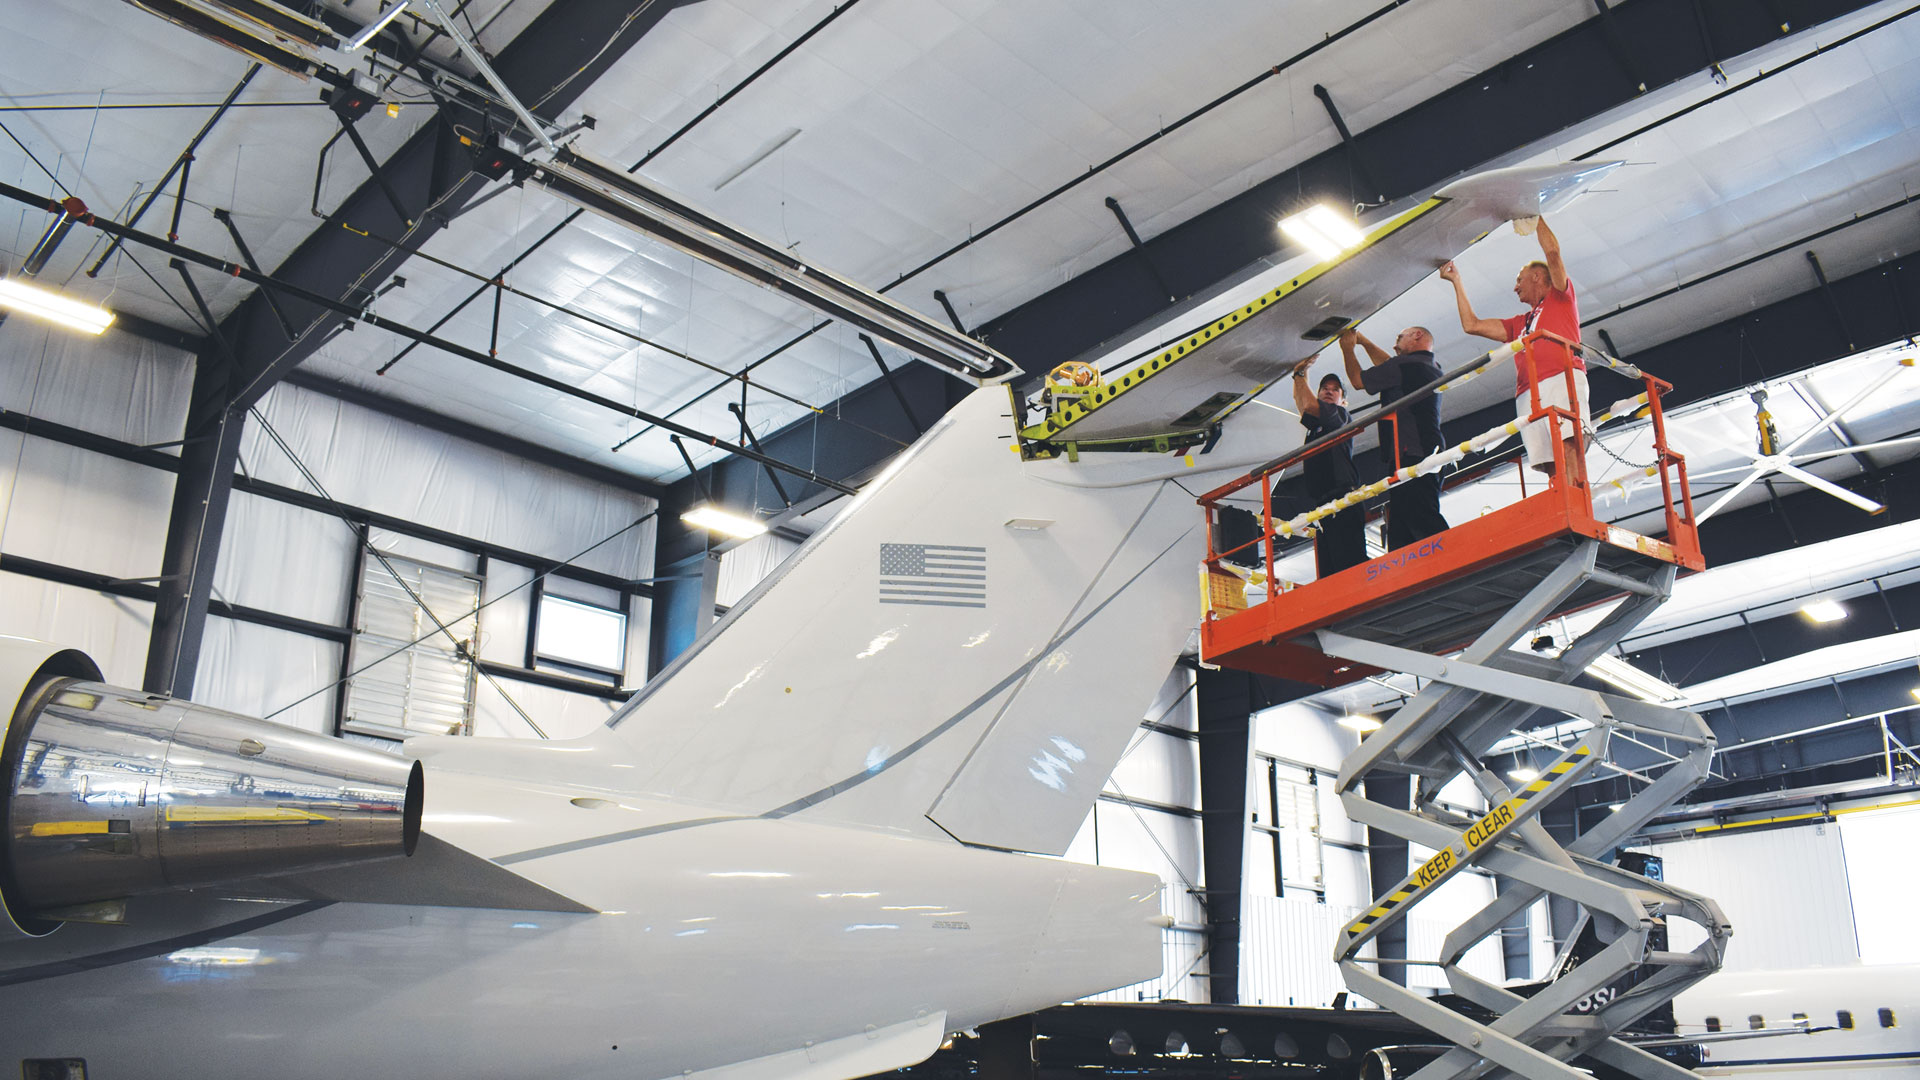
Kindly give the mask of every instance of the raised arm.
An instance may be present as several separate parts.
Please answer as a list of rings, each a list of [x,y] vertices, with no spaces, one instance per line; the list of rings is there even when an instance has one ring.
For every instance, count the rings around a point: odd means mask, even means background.
[[[1350,385],[1356,388],[1356,393],[1364,384],[1363,373],[1355,351],[1356,341],[1365,342],[1365,338],[1358,334],[1357,329],[1350,328],[1339,335],[1339,344]],[[1371,347],[1371,343],[1367,341],[1370,353],[1376,351]],[[1380,361],[1375,359],[1376,365]]]
[[[1544,218],[1540,218],[1537,223],[1536,232],[1548,270],[1551,287],[1556,291],[1565,291],[1569,281],[1558,240]]]
[[[1291,381],[1293,398],[1297,408],[1302,418],[1319,415],[1319,403],[1308,383],[1308,376],[1313,360],[1309,358],[1295,367]]]
[[[1498,342],[1505,342],[1507,338],[1504,324],[1500,320],[1480,318],[1475,315],[1458,270],[1453,262],[1448,262],[1440,269],[1440,276],[1451,284],[1454,290],[1458,313],[1463,331],[1468,334],[1485,337]]]

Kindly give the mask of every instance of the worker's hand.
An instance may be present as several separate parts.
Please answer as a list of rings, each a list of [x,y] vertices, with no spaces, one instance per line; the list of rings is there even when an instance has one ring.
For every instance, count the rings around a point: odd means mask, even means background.
[[[1358,334],[1357,327],[1353,328],[1349,328],[1341,332],[1339,336],[1339,341],[1341,345],[1348,348],[1352,348],[1356,343],[1358,339]]]
[[[1439,275],[1442,279],[1452,283],[1458,284],[1461,280],[1459,272],[1454,262],[1448,261],[1439,269]]]

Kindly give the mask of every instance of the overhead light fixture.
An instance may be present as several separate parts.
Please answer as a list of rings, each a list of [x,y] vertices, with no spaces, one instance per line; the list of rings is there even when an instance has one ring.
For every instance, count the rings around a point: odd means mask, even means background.
[[[402,0],[390,8],[348,41],[344,47],[345,52],[351,53],[363,47],[376,35],[384,29],[408,7],[410,0]]]
[[[682,514],[680,519],[687,524],[738,539],[749,539],[762,535],[768,531],[766,526],[753,518],[730,513],[708,504],[696,507]]]
[[[1538,769],[1527,767],[1512,769],[1507,774],[1509,778],[1522,783],[1530,783],[1538,779],[1541,774]]]
[[[1353,714],[1342,717],[1338,722],[1341,726],[1346,727],[1363,735],[1379,729],[1384,725],[1381,721],[1370,716],[1361,714]]]
[[[1920,686],[1916,686],[1910,690],[1910,694],[1918,701],[1920,701]]]
[[[40,318],[93,335],[99,335],[115,321],[115,315],[105,308],[75,300],[54,291],[27,284],[17,277],[0,278],[0,305],[21,313]]]
[[[1823,598],[1809,602],[1801,607],[1800,613],[1812,622],[1823,624],[1844,620],[1848,613],[1846,608],[1835,600]]]
[[[1365,240],[1364,234],[1354,222],[1323,204],[1317,204],[1305,210],[1281,220],[1278,227],[1291,239],[1305,247],[1324,260],[1337,259],[1343,252],[1359,247]]]
[[[1680,689],[1611,654],[1602,654],[1589,664],[1585,673],[1648,702],[1658,704],[1681,700],[1685,696]]]

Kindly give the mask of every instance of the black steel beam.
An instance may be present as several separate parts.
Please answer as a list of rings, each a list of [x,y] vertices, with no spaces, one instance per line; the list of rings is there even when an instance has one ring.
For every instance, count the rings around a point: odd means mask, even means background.
[[[142,689],[180,697],[192,696],[203,634],[246,413],[228,410],[226,399],[228,366],[202,355],[197,359],[190,406],[173,494]]]
[[[651,596],[652,586],[640,581],[582,567],[563,564],[557,560],[445,531],[405,518],[340,503],[322,496],[245,476],[234,478],[233,487],[237,490],[343,519],[355,526],[377,528],[530,568],[537,574],[555,574],[602,587]]]
[[[1407,840],[1383,829],[1369,826],[1367,830],[1367,861],[1372,898],[1384,897],[1411,872],[1410,848]],[[1411,808],[1411,781],[1409,776],[1377,773],[1361,781],[1364,796],[1368,801],[1403,811]],[[1376,956],[1382,961],[1407,959],[1407,922],[1403,919],[1386,926],[1375,938]],[[1407,982],[1405,965],[1383,963],[1377,969],[1382,976],[1404,986]]]
[[[428,526],[411,519],[326,499],[318,495],[249,477],[236,477],[233,486],[244,493],[346,519],[356,525],[373,527],[530,568],[537,573],[551,573],[590,584],[642,595],[652,595],[652,584],[573,565],[563,565],[558,560]],[[152,448],[139,446],[14,411],[0,409],[0,428],[14,431],[178,475],[182,469],[181,458]]]
[[[81,588],[112,596],[144,602],[154,602],[159,590],[152,579],[129,580],[10,554],[0,554],[0,572]],[[343,644],[351,639],[351,632],[344,628],[216,599],[210,602],[210,612],[214,615]]]
[[[1252,741],[1251,718],[1261,707],[1260,686],[1249,672],[1201,669],[1195,672],[1203,864],[1210,999],[1215,1004],[1238,1003],[1244,881],[1244,850],[1251,817],[1246,795]]]

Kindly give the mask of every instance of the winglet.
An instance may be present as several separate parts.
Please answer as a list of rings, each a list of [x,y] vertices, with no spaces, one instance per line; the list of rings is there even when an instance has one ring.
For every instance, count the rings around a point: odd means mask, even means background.
[[[1479,172],[1452,182],[1437,191],[1437,197],[1474,202],[1490,207],[1509,220],[1548,214],[1562,209],[1592,184],[1624,164],[1621,160],[1592,163],[1581,162],[1520,166]]]

